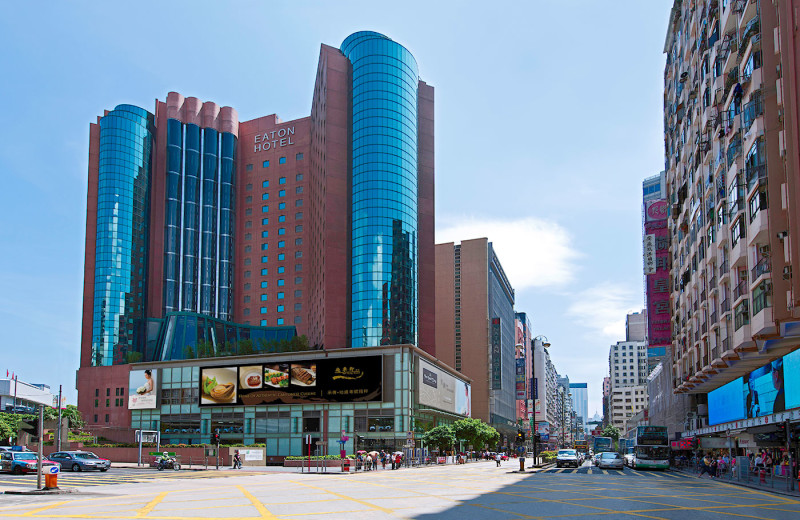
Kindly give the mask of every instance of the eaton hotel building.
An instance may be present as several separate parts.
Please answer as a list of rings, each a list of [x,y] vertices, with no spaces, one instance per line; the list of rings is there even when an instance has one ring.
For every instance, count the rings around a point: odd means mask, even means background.
[[[321,46],[310,116],[286,122],[273,114],[241,122],[235,109],[171,92],[151,109],[119,104],[90,125],[89,174],[81,364],[78,374],[79,407],[89,424],[109,438],[123,438],[135,429],[159,430],[167,442],[200,443],[219,428],[224,442],[266,442],[268,455],[299,454],[305,434],[323,440],[333,453],[342,434],[378,447],[399,445],[409,431],[469,414],[469,380],[434,359],[434,88],[420,80],[416,60],[401,44],[375,32],[358,32],[346,38],[340,48]],[[349,369],[367,377],[349,387],[342,382]],[[421,392],[423,364],[428,384]]]

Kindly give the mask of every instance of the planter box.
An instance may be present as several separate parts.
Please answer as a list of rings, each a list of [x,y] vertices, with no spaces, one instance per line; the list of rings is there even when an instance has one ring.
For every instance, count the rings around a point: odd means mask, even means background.
[[[334,467],[339,468],[342,464],[342,460],[329,459],[320,461],[313,460],[312,459],[310,463],[312,468],[321,466],[328,467]],[[307,460],[284,460],[284,467],[308,467],[309,461]],[[355,461],[351,461],[351,467],[355,469]]]

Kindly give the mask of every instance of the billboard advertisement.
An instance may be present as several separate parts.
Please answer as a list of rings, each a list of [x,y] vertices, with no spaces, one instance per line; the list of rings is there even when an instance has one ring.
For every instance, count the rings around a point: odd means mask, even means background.
[[[526,387],[525,358],[517,358],[515,361],[515,380],[516,400],[524,400],[526,397]]]
[[[709,424],[713,425],[733,421],[764,416],[800,407],[800,350],[796,350],[761,367],[713,391],[708,394]]]
[[[157,393],[158,369],[146,369],[144,370],[133,370],[129,372],[128,397],[128,409],[153,409],[157,408]]]
[[[295,404],[341,402],[373,402],[382,400],[383,362],[382,356],[367,356],[363,357],[330,358],[227,366],[202,367],[200,374],[200,406]]]
[[[471,389],[469,385],[426,361],[419,359],[419,382],[418,395],[420,404],[452,413],[467,416],[471,416]]]
[[[643,246],[644,260],[644,272],[646,280],[646,292],[648,327],[648,347],[665,347],[671,343],[669,295],[669,271],[670,267],[669,254],[670,240],[667,225],[667,201],[662,199],[647,202],[645,209],[645,234]]]
[[[492,318],[491,323],[491,389],[496,390],[502,389],[502,363],[501,340],[501,323],[500,318]]]

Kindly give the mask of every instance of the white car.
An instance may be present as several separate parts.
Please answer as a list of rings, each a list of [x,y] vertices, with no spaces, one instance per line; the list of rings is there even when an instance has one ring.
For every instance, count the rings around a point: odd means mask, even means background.
[[[558,451],[556,459],[556,465],[558,469],[564,466],[572,466],[576,468],[580,467],[580,464],[577,452],[573,449],[563,449]]]

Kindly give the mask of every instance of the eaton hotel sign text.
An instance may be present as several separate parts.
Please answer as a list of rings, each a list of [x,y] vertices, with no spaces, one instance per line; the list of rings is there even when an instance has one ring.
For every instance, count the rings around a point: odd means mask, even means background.
[[[286,146],[295,144],[292,138],[295,133],[295,126],[286,127],[256,135],[254,137],[254,152],[266,151]]]

